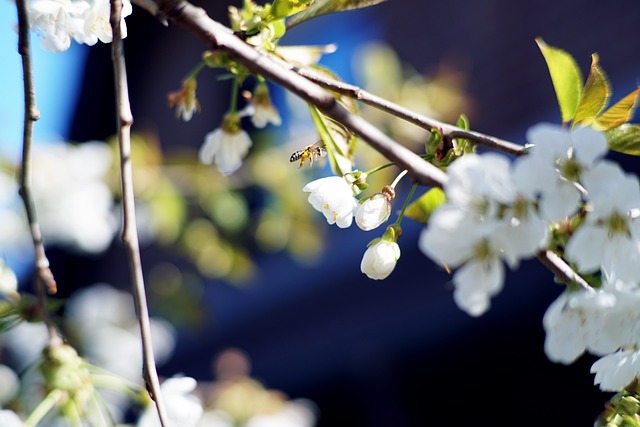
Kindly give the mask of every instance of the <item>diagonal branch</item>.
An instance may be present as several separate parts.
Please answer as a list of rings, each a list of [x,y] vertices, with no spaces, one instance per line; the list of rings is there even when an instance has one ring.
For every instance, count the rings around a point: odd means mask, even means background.
[[[339,122],[364,140],[373,148],[402,169],[407,169],[414,182],[424,185],[443,187],[448,178],[446,174],[391,138],[359,116],[351,113],[336,102],[335,98],[316,83],[269,55],[258,51],[234,35],[230,29],[211,19],[203,9],[196,7],[184,0],[152,0],[157,4],[160,15],[171,20],[197,35],[215,49],[220,49],[254,73],[263,76],[280,85],[315,106],[327,116]],[[419,117],[413,113],[375,97],[369,97],[361,94],[372,102],[376,103],[392,112],[401,113],[411,122],[431,128],[438,127],[447,132],[450,137],[467,138],[486,145],[506,147],[511,154],[518,155],[522,154],[520,146],[475,132],[465,131],[454,126]],[[559,257],[549,252],[543,252],[537,257],[565,283],[571,283],[575,281],[588,288],[588,284]],[[347,92],[355,89],[344,87]]]
[[[493,149],[516,156],[520,156],[527,153],[522,146],[492,136],[469,130],[464,129],[424,116],[364,90],[360,87],[329,78],[311,70],[291,67],[299,74],[322,87],[345,96],[355,99],[380,110],[386,112],[406,121],[429,131],[438,128],[444,137],[452,138],[464,138]]]
[[[19,31],[18,51],[22,59],[25,101],[25,111],[23,137],[23,146],[19,193],[23,201],[35,250],[36,282],[36,289],[40,314],[47,327],[50,345],[58,344],[62,342],[48,313],[46,299],[46,293],[56,294],[57,286],[50,268],[49,261],[46,255],[39,224],[37,218],[35,206],[31,192],[32,172],[31,152],[33,137],[33,130],[35,122],[40,118],[40,113],[36,103],[36,99],[31,58],[29,36],[29,18],[26,0],[17,0]]]
[[[150,324],[140,253],[138,234],[136,224],[135,206],[131,157],[131,150],[130,131],[133,121],[129,100],[125,61],[122,42],[121,23],[122,0],[111,0],[111,11],[110,22],[113,33],[112,52],[112,58],[114,66],[116,96],[118,120],[118,137],[120,152],[123,216],[123,229],[121,238],[127,248],[132,271],[133,291],[140,328],[142,345],[144,378],[156,404],[161,426],[168,427],[166,411],[160,391],[159,381],[152,346]]]

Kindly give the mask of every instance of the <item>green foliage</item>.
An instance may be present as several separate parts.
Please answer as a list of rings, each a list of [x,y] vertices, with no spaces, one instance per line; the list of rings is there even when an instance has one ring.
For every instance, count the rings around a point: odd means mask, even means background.
[[[290,28],[303,22],[308,20],[325,14],[362,8],[378,4],[386,0],[314,0],[307,8],[296,14],[288,21],[288,27]]]
[[[599,58],[597,54],[592,54],[592,63],[587,81],[583,88],[576,89],[583,84],[579,70],[573,57],[560,49],[548,46],[539,38],[536,40],[547,62],[557,96],[564,124],[590,126],[598,131],[604,131],[607,137],[609,149],[631,155],[640,155],[640,126],[627,124],[633,117],[640,95],[640,88],[636,89],[615,104],[604,111],[609,101],[611,94],[611,86],[605,73],[599,65]]]
[[[583,80],[581,72],[574,58],[566,52],[560,49],[548,46],[539,36],[536,41],[546,61],[556,94],[561,112],[562,122],[567,123],[571,121],[574,117],[579,104],[582,93]]]
[[[351,158],[349,154],[350,141],[355,137],[342,125],[324,115],[314,106],[309,104],[312,119],[317,131],[327,150],[331,168],[334,174],[341,176],[350,171],[343,167],[345,163],[340,161],[341,158],[351,162]]]
[[[590,124],[593,120],[606,106],[611,94],[610,86],[607,78],[604,72],[599,66],[599,58],[597,54],[592,54],[592,62],[589,75],[584,88],[584,93],[580,101],[575,115],[573,118],[573,123],[576,124],[581,122],[585,124]]]
[[[631,155],[640,156],[640,125],[632,124],[624,124],[605,132],[608,141],[608,145],[611,150]]]
[[[597,130],[609,130],[628,122],[632,117],[638,102],[638,98],[640,94],[640,88],[635,90],[614,105],[607,109],[606,111],[596,118],[593,127]]]
[[[306,9],[315,0],[274,0],[271,6],[271,16],[276,19],[285,18],[302,11]]]
[[[443,190],[439,188],[435,187],[428,191],[408,206],[404,215],[420,223],[427,223],[432,213],[441,205],[445,202],[446,198]]]

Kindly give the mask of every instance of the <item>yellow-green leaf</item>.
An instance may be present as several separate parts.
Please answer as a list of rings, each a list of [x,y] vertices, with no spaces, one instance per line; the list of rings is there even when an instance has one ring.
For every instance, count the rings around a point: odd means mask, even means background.
[[[405,211],[405,216],[421,223],[427,223],[431,215],[436,209],[438,207],[445,202],[446,198],[444,192],[440,188],[434,187],[428,191],[419,198],[410,204]]]
[[[349,142],[353,136],[346,128],[328,117],[322,114],[314,105],[308,104],[313,122],[320,137],[324,144],[327,151],[331,168],[334,174],[341,176],[350,171],[344,170],[338,158],[348,158],[348,154]]]
[[[572,56],[563,50],[549,46],[538,36],[536,41],[546,61],[559,104],[563,124],[571,121],[574,117],[582,94],[583,80],[580,70],[576,62]]]
[[[621,100],[609,108],[602,114],[596,118],[592,126],[594,129],[602,131],[605,130],[609,130],[628,122],[632,117],[638,102],[638,98],[640,95],[640,88],[638,88]]]
[[[589,75],[585,84],[584,91],[573,120],[573,125],[582,122],[589,124],[606,106],[609,100],[611,93],[610,86],[606,75],[600,67],[598,62],[599,58],[597,54],[592,54],[592,62]]]
[[[302,11],[308,7],[314,0],[274,0],[271,7],[271,18],[278,19],[285,18],[294,14]]]
[[[640,156],[640,125],[623,124],[623,125],[616,127],[605,132],[608,142],[608,146],[611,150],[631,155]]]
[[[312,18],[334,12],[344,11],[367,7],[383,2],[384,0],[315,0],[308,8],[298,13],[289,20],[288,27],[290,28]]]

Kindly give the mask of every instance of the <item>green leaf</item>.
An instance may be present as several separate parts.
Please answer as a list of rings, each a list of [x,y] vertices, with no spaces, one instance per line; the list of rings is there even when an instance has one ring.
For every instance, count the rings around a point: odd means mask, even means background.
[[[546,61],[559,104],[563,123],[571,121],[574,117],[582,94],[583,80],[580,70],[576,62],[572,56],[566,52],[560,49],[548,46],[539,36],[536,41]]]
[[[638,98],[640,95],[640,88],[638,88],[614,105],[607,109],[604,113],[597,117],[596,117],[592,127],[597,130],[609,130],[628,122],[632,117],[638,102]]]
[[[362,8],[378,4],[386,0],[315,0],[311,5],[291,18],[288,23],[288,27],[290,28],[312,18],[326,14],[335,12],[351,10]]]
[[[271,7],[271,17],[274,19],[278,19],[285,18],[294,14],[302,11],[308,7],[314,0],[274,0]]]
[[[431,215],[439,206],[445,202],[446,198],[442,189],[434,187],[421,196],[421,197],[409,205],[405,211],[405,216],[421,223],[427,223]]]
[[[606,106],[609,100],[611,94],[610,85],[604,72],[599,66],[598,62],[599,58],[597,54],[592,54],[592,62],[589,75],[585,84],[584,91],[573,120],[573,125],[582,122],[589,124]]]
[[[324,115],[314,106],[309,104],[311,116],[317,131],[327,150],[331,168],[334,174],[341,176],[350,171],[348,170],[343,170],[338,160],[338,156],[346,159],[350,159],[349,151],[350,141],[354,136],[342,125]]]
[[[640,156],[640,125],[624,124],[605,132],[608,142],[609,149],[615,151],[631,155]]]

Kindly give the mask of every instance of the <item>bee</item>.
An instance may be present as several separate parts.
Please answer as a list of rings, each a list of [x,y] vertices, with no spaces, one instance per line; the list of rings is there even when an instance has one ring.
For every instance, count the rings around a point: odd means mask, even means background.
[[[314,160],[318,160],[319,158],[323,158],[327,155],[327,151],[324,145],[321,141],[316,143],[308,146],[301,150],[296,151],[291,155],[290,160],[292,163],[300,160],[299,168],[301,168],[308,159],[309,161],[310,168],[313,164]]]

